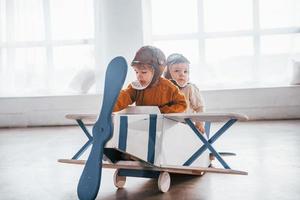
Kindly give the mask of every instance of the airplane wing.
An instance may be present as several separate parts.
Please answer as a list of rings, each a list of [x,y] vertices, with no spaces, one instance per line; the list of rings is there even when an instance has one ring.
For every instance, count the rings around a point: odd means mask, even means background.
[[[96,114],[68,114],[65,116],[67,119],[76,120],[81,120],[87,122],[96,122],[98,115]]]
[[[164,114],[164,117],[175,121],[185,123],[185,119],[187,119],[187,118],[193,121],[194,122],[198,122],[198,121],[202,122],[206,121],[215,122],[219,122],[226,121],[232,119],[236,119],[239,121],[247,121],[248,119],[248,117],[244,115],[240,114],[230,113],[197,113],[193,114],[183,113],[172,113],[170,114]]]
[[[127,169],[144,170],[157,171],[161,172],[162,171],[177,174],[199,175],[203,175],[203,173],[216,173],[229,174],[244,175],[248,175],[248,173],[244,171],[229,169],[218,168],[208,167],[202,167],[180,166],[175,166],[171,165],[161,166],[156,166],[149,163],[145,161],[127,160],[121,160],[114,163],[106,162],[102,163],[102,167],[104,168],[115,169]],[[70,164],[85,165],[87,160],[61,159],[59,159],[58,162]]]

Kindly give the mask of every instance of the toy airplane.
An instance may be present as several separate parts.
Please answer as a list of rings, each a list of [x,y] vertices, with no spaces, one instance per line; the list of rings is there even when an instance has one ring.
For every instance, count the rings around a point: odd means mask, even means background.
[[[88,140],[78,152],[70,159],[59,159],[58,161],[63,163],[78,164],[85,165],[83,172],[78,185],[77,191],[79,199],[96,199],[100,185],[102,168],[109,168],[116,169],[114,176],[114,183],[117,188],[122,188],[126,181],[127,176],[135,177],[158,178],[158,187],[161,192],[168,192],[171,181],[170,174],[174,173],[178,174],[201,175],[205,173],[218,173],[247,175],[247,172],[231,169],[218,152],[212,145],[215,141],[231,127],[237,121],[243,121],[248,120],[246,116],[238,114],[226,113],[212,113],[190,114],[179,113],[169,114],[160,114],[159,109],[155,107],[131,107],[121,112],[112,114],[112,110],[117,97],[125,79],[127,68],[126,62],[122,57],[117,57],[111,61],[107,69],[105,81],[105,86],[102,107],[100,115],[94,114],[72,114],[65,116],[69,119],[76,121],[88,138]],[[226,122],[223,126],[210,137],[210,125],[214,122]],[[200,133],[194,124],[198,121],[205,122],[206,135]],[[93,146],[87,161],[78,159],[82,154],[91,144]],[[211,155],[217,159],[224,168],[215,168],[211,167]],[[93,137],[86,127],[85,123],[93,123]]]

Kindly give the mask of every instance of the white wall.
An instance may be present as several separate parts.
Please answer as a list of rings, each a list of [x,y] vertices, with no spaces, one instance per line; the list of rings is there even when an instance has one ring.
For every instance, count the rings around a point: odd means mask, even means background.
[[[300,118],[300,86],[296,86],[292,87],[269,88],[251,89],[219,90],[202,92],[205,102],[207,112],[234,112],[247,115],[251,120],[266,119],[287,119]],[[5,98],[0,98],[0,127],[29,126],[52,125],[56,125],[73,124],[74,122],[64,118],[66,114],[74,113],[99,113],[99,109],[101,104],[102,95],[74,95],[72,96],[33,97]]]
[[[234,112],[246,114],[251,120],[268,119],[289,119],[300,118],[300,86],[289,86],[285,87],[263,88],[224,90],[204,91],[204,95],[207,107],[207,111],[212,112]]]
[[[143,30],[142,7],[142,0],[100,0],[99,8],[102,12],[98,23],[102,23],[99,27],[102,37],[97,44],[98,48],[101,52],[102,59],[98,62],[101,66],[97,69],[98,85],[102,84],[103,76],[106,66],[112,58],[118,56],[122,56],[126,58],[129,66],[134,56],[136,51],[143,45]],[[131,68],[129,68],[129,72],[126,80],[126,84],[133,78],[133,74]],[[102,90],[101,86],[99,89]]]
[[[34,97],[20,97],[4,98],[0,98],[0,127],[14,127],[18,126],[22,127],[27,126],[33,126],[56,125],[74,124],[69,120],[65,119],[65,115],[69,113],[99,113],[101,98],[103,98],[99,95],[73,95],[71,96],[56,96]]]
[[[117,55],[125,56],[128,60],[132,60],[134,54],[138,48],[140,48],[143,43],[142,17],[141,2],[140,0],[131,0],[127,1],[121,0],[116,0],[112,1],[110,0],[106,0],[106,8],[105,17],[104,24],[105,22],[106,42],[106,54],[108,61]]]

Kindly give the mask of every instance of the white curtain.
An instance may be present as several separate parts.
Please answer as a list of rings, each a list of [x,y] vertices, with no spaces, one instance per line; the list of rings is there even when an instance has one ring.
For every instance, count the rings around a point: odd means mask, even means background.
[[[94,13],[93,0],[0,0],[0,96],[27,96],[44,95],[67,94],[72,92],[68,87],[74,76],[82,71],[89,69],[94,70]]]

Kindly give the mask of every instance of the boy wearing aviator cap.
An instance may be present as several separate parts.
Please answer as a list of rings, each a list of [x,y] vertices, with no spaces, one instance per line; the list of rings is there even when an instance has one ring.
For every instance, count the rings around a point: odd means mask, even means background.
[[[144,46],[139,49],[136,54],[131,64],[136,74],[137,80],[132,82],[126,89],[121,90],[120,94],[114,108],[114,112],[119,111],[134,103],[135,102],[136,106],[158,106],[162,114],[163,113],[171,113],[184,112],[187,107],[184,95],[180,92],[178,88],[168,80],[161,77],[166,65],[166,59],[164,53],[159,49],[155,47],[151,46]]]

